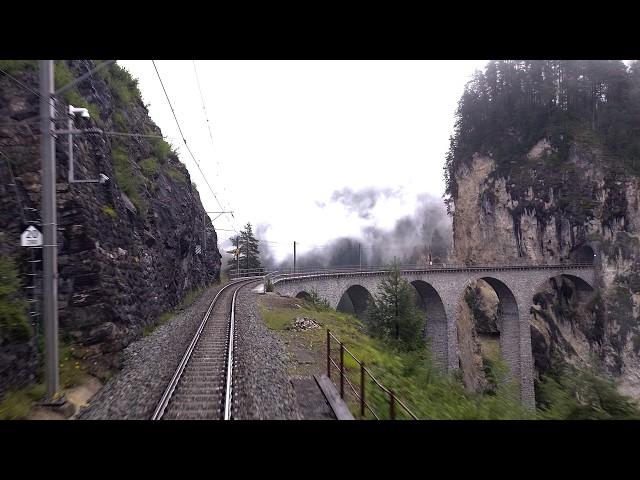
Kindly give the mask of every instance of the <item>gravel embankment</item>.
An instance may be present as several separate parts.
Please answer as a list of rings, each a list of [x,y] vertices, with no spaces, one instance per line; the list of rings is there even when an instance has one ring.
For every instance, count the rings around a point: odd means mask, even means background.
[[[206,290],[191,306],[179,312],[167,323],[159,327],[150,335],[129,345],[123,352],[123,369],[108,381],[102,389],[91,399],[89,407],[80,413],[78,419],[149,419],[200,323],[216,293],[221,287],[217,285]]]
[[[289,380],[286,369],[286,355],[280,340],[264,324],[259,314],[257,303],[257,294],[251,292],[251,287],[245,287],[239,292],[236,303],[236,316],[235,333],[236,351],[234,371],[234,391],[233,418],[245,420],[264,419],[302,419],[296,403],[295,392]]]

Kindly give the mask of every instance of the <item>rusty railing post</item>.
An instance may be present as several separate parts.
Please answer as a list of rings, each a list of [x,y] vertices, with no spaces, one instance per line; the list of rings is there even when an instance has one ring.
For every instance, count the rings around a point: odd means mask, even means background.
[[[390,392],[390,418],[391,420],[395,420],[395,395],[393,391],[391,389]]]
[[[340,397],[344,399],[344,347],[341,341],[340,343]]]
[[[365,372],[364,361],[360,365],[360,414],[364,419],[365,413]]]
[[[329,379],[331,370],[330,365],[330,332],[328,328],[327,331],[327,375]]]

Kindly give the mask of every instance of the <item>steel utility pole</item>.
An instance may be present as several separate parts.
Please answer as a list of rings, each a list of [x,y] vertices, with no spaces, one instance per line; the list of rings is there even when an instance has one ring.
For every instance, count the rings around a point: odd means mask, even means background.
[[[248,231],[245,236],[245,246],[246,250],[247,268],[247,274],[249,270],[249,248],[248,241],[249,237],[248,236]]]
[[[359,254],[359,266],[360,272],[362,269],[362,264],[361,249],[361,245],[359,242],[358,246]]]
[[[296,271],[296,241],[294,241],[293,244],[293,273],[297,272]]]
[[[42,182],[42,217],[43,239],[43,315],[45,338],[45,372],[47,400],[53,400],[59,388],[58,355],[58,312],[57,279],[56,184],[55,146],[55,139],[53,135],[55,111],[53,104],[54,85],[53,60],[39,60],[40,98],[40,130],[41,136]]]

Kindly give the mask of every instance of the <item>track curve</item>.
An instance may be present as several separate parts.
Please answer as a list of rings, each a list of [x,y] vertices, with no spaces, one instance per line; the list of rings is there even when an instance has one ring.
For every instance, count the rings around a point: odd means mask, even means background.
[[[256,282],[255,278],[239,280],[228,284],[221,288],[212,301],[192,340],[150,419],[155,420],[166,419],[205,420],[231,419],[233,395],[232,387],[233,383],[235,303],[237,294],[243,287]]]

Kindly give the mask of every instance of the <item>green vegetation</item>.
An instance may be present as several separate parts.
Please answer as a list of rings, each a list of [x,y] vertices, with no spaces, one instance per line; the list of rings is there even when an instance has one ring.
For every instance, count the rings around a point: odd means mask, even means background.
[[[8,391],[0,402],[0,420],[13,420],[24,419],[28,414],[31,408],[33,402],[41,400],[45,394],[45,384],[33,384],[20,389]]]
[[[153,157],[149,157],[139,162],[141,168],[143,173],[147,177],[152,177],[157,175],[160,170],[160,165],[157,159]]]
[[[113,123],[116,129],[120,131],[125,131],[129,128],[128,127],[125,116],[120,110],[116,110],[112,115]]]
[[[8,391],[0,403],[0,420],[11,420],[24,419],[28,414],[34,402],[42,400],[45,395],[45,383],[34,383],[24,387]],[[68,389],[80,384],[86,375],[84,368],[74,354],[77,348],[63,340],[59,341],[59,367],[60,389]],[[43,338],[41,335],[38,339],[40,353],[43,353]],[[43,369],[43,358],[41,355],[40,362],[40,368]]]
[[[187,293],[177,306],[170,310],[161,314],[155,322],[144,327],[143,330],[143,338],[149,335],[158,327],[165,324],[180,310],[187,308],[193,304],[206,289],[211,285],[189,290]]]
[[[0,257],[0,341],[5,340],[9,342],[23,342],[28,340],[32,334],[32,330],[28,320],[26,302],[20,296],[21,283],[18,275],[18,271],[14,260],[6,256]]]
[[[274,291],[274,287],[272,282],[270,278],[267,278],[265,284],[265,291],[268,292],[272,292]]]
[[[628,398],[618,393],[613,382],[594,370],[584,371],[572,369],[546,376],[536,383],[536,395],[538,407],[535,411],[528,410],[519,402],[518,386],[509,380],[508,368],[497,352],[489,351],[485,372],[493,388],[481,393],[470,393],[464,389],[459,373],[443,374],[433,364],[428,347],[408,351],[395,344],[367,335],[365,326],[356,317],[331,310],[319,311],[307,300],[303,309],[284,308],[268,309],[261,305],[260,313],[270,330],[289,331],[295,318],[302,316],[313,319],[324,328],[302,331],[295,334],[305,336],[305,343],[313,349],[317,358],[324,358],[326,350],[326,329],[330,330],[371,372],[381,383],[391,390],[421,419],[640,419],[638,407]],[[388,398],[368,379],[366,384],[367,400],[382,418],[388,418]],[[360,381],[359,366],[346,354],[344,359],[347,376],[357,389]],[[354,416],[359,417],[359,405],[354,395],[348,394],[346,399]],[[337,344],[332,343],[332,357],[337,361]],[[397,418],[407,418],[400,408],[396,408]],[[351,392],[347,385],[344,391]],[[372,418],[368,412],[366,418]]]
[[[538,413],[539,418],[548,419],[592,420],[605,419],[613,420],[628,419],[640,419],[640,411],[635,403],[629,398],[619,393],[613,381],[603,376],[596,370],[578,370],[567,366],[565,370],[554,376],[544,376],[536,385],[536,394],[537,402],[540,407]]]
[[[141,96],[138,85],[138,81],[132,77],[126,69],[116,64],[112,64],[99,70],[98,73],[103,79],[121,106],[129,106],[137,100],[141,102]]]
[[[388,274],[383,278],[377,291],[369,303],[366,314],[368,330],[373,336],[384,340],[406,350],[415,350],[423,345],[422,337],[423,316],[415,305],[415,290],[407,280],[402,277],[398,264],[395,263]]]
[[[150,141],[153,151],[153,155],[159,160],[161,164],[165,164],[170,154],[175,154],[174,150],[170,144],[162,139],[152,138]]]
[[[68,103],[76,107],[87,108],[92,119],[96,122],[101,123],[101,111],[98,105],[88,103],[80,94],[76,87],[64,92],[63,96]],[[54,78],[55,88],[58,89],[73,81],[75,77],[64,60],[55,61]]]
[[[321,357],[326,350],[326,327],[359,359],[363,361],[377,380],[390,389],[421,419],[504,419],[533,418],[534,414],[525,410],[519,402],[516,387],[502,379],[494,395],[475,395],[467,393],[460,382],[453,376],[440,374],[433,365],[427,348],[408,351],[366,334],[365,327],[356,317],[334,311],[318,311],[311,305],[301,309],[261,309],[261,315],[268,327],[275,330],[286,330],[292,325],[295,317],[302,316],[313,319],[324,328],[304,331],[304,335],[309,337],[309,343]],[[383,393],[368,379],[366,389],[368,401],[381,418],[388,418],[388,396]],[[348,378],[355,385],[359,385],[359,366],[346,354],[344,360]],[[358,403],[351,397],[348,402],[353,414],[359,416]],[[397,418],[407,418],[400,408],[396,408]],[[366,418],[373,418],[369,413]],[[333,348],[338,349],[334,342]],[[333,353],[335,359],[338,353]]]
[[[320,297],[319,293],[315,289],[311,289],[309,293],[310,296],[306,303],[310,304],[316,311],[330,311],[331,309],[329,302],[325,299]]]
[[[34,71],[38,69],[38,60],[0,60],[0,68],[8,73],[13,76],[14,76],[25,71],[31,70]]]
[[[64,342],[60,342],[59,349],[59,360],[60,387],[64,389],[70,388],[80,384],[82,379],[85,375],[85,371],[80,362],[74,355],[77,347],[69,343]]]
[[[106,215],[110,216],[110,217],[115,219],[118,216],[116,211],[110,206],[103,206],[102,208],[102,212]]]
[[[561,197],[566,216],[580,222],[592,215],[593,202],[591,185],[587,182],[566,182],[567,178],[576,178],[576,167],[569,159],[570,148],[576,144],[584,146],[602,158],[609,173],[615,175],[625,171],[640,175],[640,125],[635,120],[640,114],[640,62],[634,62],[628,70],[622,61],[525,60],[521,61],[492,61],[467,84],[458,106],[454,133],[451,138],[444,171],[447,195],[455,198],[458,194],[455,173],[462,165],[470,163],[474,152],[491,156],[496,163],[495,177],[507,177],[510,190],[520,201],[524,196],[524,191],[531,185],[538,196],[548,195],[549,187],[554,188],[557,197]],[[547,139],[553,149],[543,160],[527,158],[526,154],[540,139]],[[543,205],[529,204],[520,207],[541,209]]]
[[[140,189],[143,183],[143,179],[136,173],[132,167],[128,153],[124,148],[119,146],[112,149],[113,164],[117,183],[120,188],[129,198],[136,207],[140,216],[145,216],[148,208],[147,202],[140,196]]]
[[[165,168],[165,173],[171,178],[175,181],[182,184],[186,184],[187,180],[185,174],[181,171],[176,168],[176,167],[169,165],[168,164]]]

